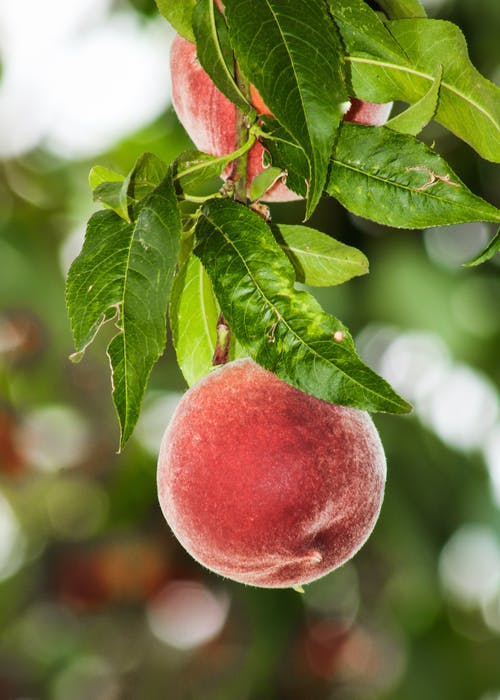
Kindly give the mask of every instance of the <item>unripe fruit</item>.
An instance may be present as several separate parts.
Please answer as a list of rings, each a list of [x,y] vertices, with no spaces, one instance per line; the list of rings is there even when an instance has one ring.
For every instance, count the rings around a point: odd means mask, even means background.
[[[200,563],[219,574],[237,581],[263,587],[298,586],[321,577],[350,559],[367,539],[375,525],[382,503],[386,472],[385,456],[378,434],[368,413],[319,400],[287,384],[249,359],[232,362],[216,369],[185,393],[164,435],[158,461],[158,495],[164,516],[181,544]]]
[[[193,142],[199,150],[217,157],[229,154],[237,148],[236,124],[237,120],[237,108],[218,89],[198,61],[194,44],[177,35],[173,41],[170,58],[173,106],[180,121]],[[379,104],[353,99],[345,119],[365,125],[382,125],[387,120],[393,103]],[[254,177],[264,169],[264,149],[261,143],[257,142],[248,153],[247,179],[248,189]],[[280,180],[269,188],[262,200],[268,202],[283,202],[301,199]],[[255,87],[251,85],[250,94],[253,105],[259,113],[272,116]],[[224,178],[230,177],[232,168],[228,168],[223,174]]]

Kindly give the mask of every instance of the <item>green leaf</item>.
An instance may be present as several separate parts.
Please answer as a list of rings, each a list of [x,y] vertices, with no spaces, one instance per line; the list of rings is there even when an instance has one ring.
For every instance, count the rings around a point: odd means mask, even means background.
[[[227,26],[222,15],[214,6],[213,0],[199,0],[193,13],[193,27],[196,40],[198,60],[219,90],[244,113],[251,112],[252,106],[245,98],[235,81],[233,73],[234,69],[234,61]]]
[[[178,182],[183,192],[190,194],[196,194],[208,183],[219,180],[217,190],[221,183],[220,179],[222,172],[229,163],[234,160],[234,155],[232,154],[218,158],[197,150],[193,149],[184,152],[178,156],[173,165],[174,171],[174,180]]]
[[[421,0],[378,0],[378,4],[385,12],[388,17],[392,19],[419,18],[426,18],[426,12],[420,1]]]
[[[495,235],[485,248],[477,255],[470,261],[463,265],[467,267],[476,266],[485,262],[493,257],[500,249],[500,228]]]
[[[152,153],[144,153],[137,159],[136,163],[129,174],[126,179],[127,185],[127,194],[133,200],[140,201],[158,187],[165,177],[168,171],[168,166],[162,160]]]
[[[94,190],[100,185],[104,183],[116,182],[120,183],[124,181],[125,177],[124,175],[116,172],[104,166],[93,166],[89,173],[89,184],[92,190]]]
[[[120,218],[114,211],[99,211],[90,219],[82,251],[70,268],[67,283],[67,304],[76,348],[75,359],[79,359],[104,323],[114,319],[118,332],[107,347],[112,370],[113,398],[121,426],[121,447],[127,441],[137,420],[146,384],[152,367],[163,351],[165,344],[165,318],[171,283],[178,256],[181,222],[171,172],[143,201],[135,207],[133,221],[129,223]]]
[[[355,248],[338,241],[319,231],[302,225],[294,225],[278,224],[272,227],[275,232],[278,242],[292,263],[295,270],[297,281],[302,282],[310,286],[328,286],[341,284],[356,276],[368,273],[368,261],[365,255]]]
[[[277,180],[282,179],[284,174],[282,168],[270,166],[264,169],[253,178],[250,188],[249,197],[251,201],[257,201],[275,184]]]
[[[192,14],[197,0],[155,0],[157,7],[160,12],[178,33],[191,42],[195,41],[192,25]]]
[[[306,219],[310,216],[320,199],[326,179],[329,158],[348,97],[345,82],[344,52],[335,24],[327,12],[323,0],[309,0],[303,3],[292,3],[279,0],[265,0],[257,5],[253,0],[228,0],[224,3],[233,47],[243,73],[254,84],[271,112],[303,149],[307,157],[309,188],[306,210]]]
[[[294,288],[295,275],[293,267],[275,239],[269,226],[256,214],[246,207],[231,200],[211,200],[204,206],[196,229],[197,245],[195,249],[212,280],[215,292],[225,318],[240,343],[251,357],[285,381],[308,393],[328,401],[374,411],[407,412],[410,406],[394,392],[384,380],[362,363],[355,351],[351,336],[339,320],[324,312],[312,295]]]
[[[119,182],[104,182],[96,186],[93,192],[93,197],[94,201],[99,201],[106,207],[114,211],[123,219],[128,222],[129,220],[128,206],[127,187],[128,182],[123,181]]]
[[[199,259],[191,254],[181,268],[174,281],[170,309],[170,323],[178,364],[188,385],[191,386],[208,373],[212,367],[212,362],[216,341],[216,326],[220,311],[210,280]]]
[[[450,22],[426,19],[388,21],[387,26],[408,56],[408,61],[389,60],[384,56],[366,54],[365,46],[345,37],[348,55],[346,59],[351,64],[351,78],[355,95],[361,99],[378,102],[401,100],[413,104],[422,98],[432,85],[441,66],[443,70],[439,101],[435,119],[461,139],[472,146],[484,159],[500,162],[500,89],[481,75],[470,62],[465,39],[459,28]]]
[[[286,183],[287,187],[302,197],[307,197],[307,185],[306,180],[308,176],[309,168],[308,161],[303,149],[298,145],[286,130],[274,119],[267,117],[263,117],[262,120],[265,131],[262,135],[262,139],[265,147],[270,154],[273,166],[278,167],[286,173]]]
[[[153,154],[145,153],[140,156],[132,169],[126,177],[103,167],[97,166],[90,171],[89,182],[93,190],[94,200],[99,201],[107,207],[113,210],[126,221],[130,222],[129,204],[133,201],[139,201],[155,188],[162,180],[167,169],[166,164]]]
[[[401,133],[410,134],[414,136],[420,133],[423,129],[433,118],[437,109],[439,97],[439,93],[443,71],[441,65],[438,74],[428,91],[421,99],[401,113],[387,121],[385,126]]]
[[[404,51],[389,30],[379,14],[372,9],[364,0],[328,0],[330,11],[347,45],[356,45],[358,51],[364,50],[367,54],[406,61],[407,57]]]
[[[344,123],[341,129],[339,140],[334,154],[326,191],[350,211],[355,214],[389,226],[405,228],[424,228],[432,226],[475,221],[500,222],[500,210],[472,193],[453,171],[443,158],[414,137],[397,133],[385,127],[373,127]]]
[[[125,176],[107,168],[102,166],[95,166],[90,170],[89,177],[89,184],[93,192],[93,197],[94,201],[100,201],[104,206],[113,210],[122,218],[127,221],[129,220],[128,213],[128,202],[126,192],[123,187]]]

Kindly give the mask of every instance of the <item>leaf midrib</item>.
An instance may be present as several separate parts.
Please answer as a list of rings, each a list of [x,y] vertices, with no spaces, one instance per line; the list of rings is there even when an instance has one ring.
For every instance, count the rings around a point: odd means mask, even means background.
[[[417,76],[429,81],[432,83],[436,79],[431,74],[404,66],[384,61],[364,58],[356,56],[348,55],[344,60],[354,63],[363,63],[389,69],[395,70]],[[446,81],[442,81],[440,86],[447,89],[469,104],[485,116],[497,130],[500,130],[500,126],[495,120],[493,116],[480,105],[473,100],[469,98],[462,92]]]
[[[321,355],[298,335],[296,331],[289,325],[272,302],[268,298],[255,278],[248,266],[245,259],[241,254],[232,239],[228,237],[222,228],[213,221],[207,218],[217,231],[219,231],[225,241],[234,251],[242,263],[248,275],[261,296],[275,314],[277,319],[284,324],[291,334],[319,360],[327,363],[332,366],[352,383],[360,387],[365,394],[367,391],[373,396],[380,397],[383,401],[388,402],[395,406],[401,406],[396,402],[391,400],[372,389],[365,386],[349,375],[332,361]]]
[[[331,161],[338,166],[356,172],[364,177],[376,180],[385,185],[391,186],[420,196],[425,197],[449,204],[450,200],[434,194],[428,190],[419,190],[408,185],[405,185],[396,181],[386,179],[374,173],[369,173],[365,170],[356,167],[350,164],[334,159]],[[453,201],[453,206],[460,208],[473,214],[477,214],[478,211],[486,212],[483,208],[474,208],[470,205],[461,202]],[[469,192],[469,196],[476,196]],[[459,187],[464,187],[462,182]],[[491,218],[485,220],[493,221]],[[495,222],[500,219],[494,219]]]

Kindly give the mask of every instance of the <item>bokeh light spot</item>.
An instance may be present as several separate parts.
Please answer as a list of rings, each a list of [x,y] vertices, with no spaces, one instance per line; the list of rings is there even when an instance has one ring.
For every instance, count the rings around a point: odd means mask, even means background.
[[[443,588],[453,602],[466,609],[476,608],[496,595],[500,589],[500,544],[492,529],[485,525],[479,524],[467,524],[455,532],[443,548],[439,560],[439,575]]]
[[[182,650],[194,648],[209,641],[218,635],[225,623],[229,609],[229,596],[225,593],[215,594],[203,584],[193,581],[185,581],[170,582],[149,604],[147,610],[147,617],[151,630],[158,639],[169,645]]]

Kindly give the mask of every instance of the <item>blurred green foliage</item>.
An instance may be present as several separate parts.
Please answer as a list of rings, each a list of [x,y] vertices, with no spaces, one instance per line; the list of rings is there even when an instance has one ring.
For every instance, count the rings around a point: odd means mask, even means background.
[[[171,111],[90,162],[60,160],[41,148],[0,165],[0,698],[193,700],[497,700],[500,696],[500,564],[481,550],[492,540],[500,551],[500,495],[495,498],[482,444],[455,442],[437,429],[430,409],[408,417],[376,416],[387,454],[389,471],[385,502],[374,535],[351,563],[299,593],[252,589],[219,579],[191,561],[167,530],[155,498],[155,446],[176,395],[185,389],[170,346],[153,374],[144,409],[145,419],[123,454],[117,454],[118,434],[111,398],[104,337],[77,366],[67,360],[72,348],[64,301],[64,271],[71,254],[70,242],[94,208],[87,185],[87,172],[95,162],[126,173],[140,153],[150,150],[168,162],[189,143]],[[498,262],[475,269],[461,268],[460,261],[481,248],[492,228],[461,228],[450,235],[390,230],[352,218],[331,200],[323,200],[310,224],[366,252],[372,273],[322,295],[321,302],[349,326],[369,361],[380,361],[394,339],[410,333],[444,346],[450,362],[486,379],[498,401],[500,320]],[[500,13],[499,0],[448,0],[435,13],[460,24],[469,42],[471,55],[478,68],[498,82]],[[424,133],[474,191],[500,207],[500,171],[433,125]],[[302,204],[275,205],[275,217],[292,224],[302,221]],[[469,597],[446,575],[449,560],[463,576]],[[446,409],[453,419],[471,399],[465,393]],[[135,0],[134,11],[153,14],[153,2]],[[479,528],[471,553],[466,546],[472,526]],[[454,560],[452,542],[471,559]]]

